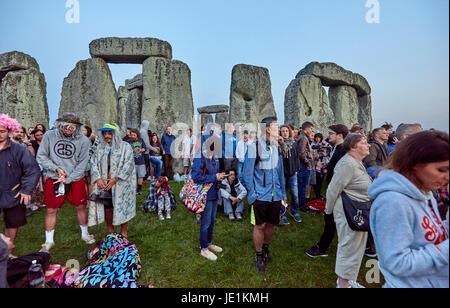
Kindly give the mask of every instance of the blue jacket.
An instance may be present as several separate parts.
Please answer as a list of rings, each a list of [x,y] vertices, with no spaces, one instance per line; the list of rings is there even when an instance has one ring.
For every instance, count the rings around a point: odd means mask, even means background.
[[[210,159],[202,156],[194,159],[193,165],[191,173],[192,179],[196,184],[213,184],[213,185],[208,192],[207,197],[207,201],[213,201],[218,199],[218,195],[217,182],[216,174],[219,173],[219,162],[217,158]],[[205,160],[208,167],[205,175],[204,176],[205,164]]]
[[[242,181],[248,192],[247,196],[249,204],[253,204],[256,200],[269,202],[286,200],[286,189],[284,171],[283,159],[278,147],[273,145],[269,147],[264,138],[248,146],[248,150],[245,158]],[[257,143],[260,150],[259,156],[257,153]]]
[[[237,140],[236,136],[232,135],[234,134],[229,134],[225,131],[222,135],[222,158],[236,158]]]
[[[371,228],[377,249],[380,268],[386,280],[385,287],[406,288],[422,288],[449,287],[449,254],[448,221],[443,223],[438,210],[437,203],[431,192],[424,194],[411,182],[404,176],[391,170],[381,171],[379,176],[369,188],[368,192],[374,200],[371,210],[370,218]],[[431,201],[433,212],[430,206]]]
[[[171,147],[176,138],[174,135],[169,136],[167,133],[164,133],[161,139],[161,144],[167,156],[172,154],[171,149]]]
[[[9,141],[9,145],[0,152],[0,192],[10,191],[13,188],[18,184],[20,184],[20,192],[25,194],[30,195],[36,186],[41,175],[41,172],[35,158],[25,146]]]

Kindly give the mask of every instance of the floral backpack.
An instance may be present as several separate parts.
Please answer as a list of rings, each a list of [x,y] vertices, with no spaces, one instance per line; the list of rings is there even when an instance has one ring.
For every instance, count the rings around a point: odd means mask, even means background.
[[[207,194],[209,190],[213,184],[196,184],[192,179],[190,174],[185,182],[183,187],[180,192],[180,200],[186,207],[190,211],[196,214],[200,214],[204,211],[206,204],[207,198]],[[203,174],[206,174],[207,167],[204,170]],[[205,166],[207,166],[206,162],[205,158]]]

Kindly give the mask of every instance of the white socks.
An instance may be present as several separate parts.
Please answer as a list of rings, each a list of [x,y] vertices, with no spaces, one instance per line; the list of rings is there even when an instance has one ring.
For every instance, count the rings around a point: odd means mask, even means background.
[[[82,226],[80,224],[81,234],[82,232],[81,236],[83,237],[87,237],[89,235],[88,230],[88,225]]]
[[[53,243],[54,241],[54,230],[50,231],[46,231],[46,243]]]

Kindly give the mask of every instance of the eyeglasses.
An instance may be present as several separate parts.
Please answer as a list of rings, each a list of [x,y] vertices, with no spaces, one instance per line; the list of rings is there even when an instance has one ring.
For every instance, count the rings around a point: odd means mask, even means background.
[[[74,125],[66,125],[65,127],[64,125],[62,129],[65,131],[68,131],[73,132],[77,129],[76,128]]]

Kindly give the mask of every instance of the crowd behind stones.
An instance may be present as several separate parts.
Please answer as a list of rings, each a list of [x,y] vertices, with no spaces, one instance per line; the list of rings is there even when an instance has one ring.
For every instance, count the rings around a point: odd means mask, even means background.
[[[47,208],[45,223],[46,252],[53,248],[57,212],[66,199],[76,207],[83,241],[90,245],[96,242],[87,227],[106,222],[109,234],[114,232],[114,226],[121,226],[121,234],[126,237],[128,223],[136,214],[136,195],[142,194],[143,183],[150,183],[149,197],[154,198],[159,220],[170,219],[171,192],[168,181],[192,179],[196,184],[213,184],[208,192],[206,206],[200,221],[200,255],[213,262],[224,249],[212,243],[218,208],[232,221],[244,220],[244,198],[250,205],[250,221],[254,225],[255,265],[258,271],[265,272],[272,259],[269,248],[275,227],[302,222],[302,216],[310,212],[324,212],[324,232],[317,244],[304,252],[311,258],[328,257],[328,250],[337,232],[338,246],[336,261],[337,287],[342,288],[359,288],[363,286],[356,282],[363,256],[378,257],[388,287],[448,287],[448,163],[448,134],[432,130],[423,132],[421,124],[401,124],[394,130],[392,125],[387,123],[367,134],[358,124],[348,127],[342,124],[331,125],[326,133],[315,131],[313,123],[305,122],[298,128],[292,125],[279,125],[275,116],[262,120],[263,131],[247,130],[240,125],[226,124],[224,131],[212,124],[202,127],[200,135],[196,137],[190,127],[183,137],[181,154],[175,150],[176,138],[169,126],[161,137],[151,131],[151,122],[143,121],[140,129],[129,127],[123,137],[117,125],[107,124],[97,132],[82,124],[75,114],[66,114],[57,120],[54,128],[48,131],[41,123],[27,130],[5,115],[0,115],[0,171],[12,175],[11,164],[20,170],[15,183],[11,181],[12,176],[0,176],[1,192],[13,191],[21,201],[11,207],[2,206],[6,230],[0,241],[3,255],[0,261],[0,287],[4,287],[4,261],[11,258],[18,228],[26,224],[26,217],[40,208]],[[373,201],[370,216],[371,228],[369,232],[354,231],[349,225],[342,201],[344,193],[357,202]],[[184,167],[183,177],[174,173],[174,159],[181,159]],[[326,194],[321,193],[327,182]],[[288,205],[287,190],[291,196]]]

